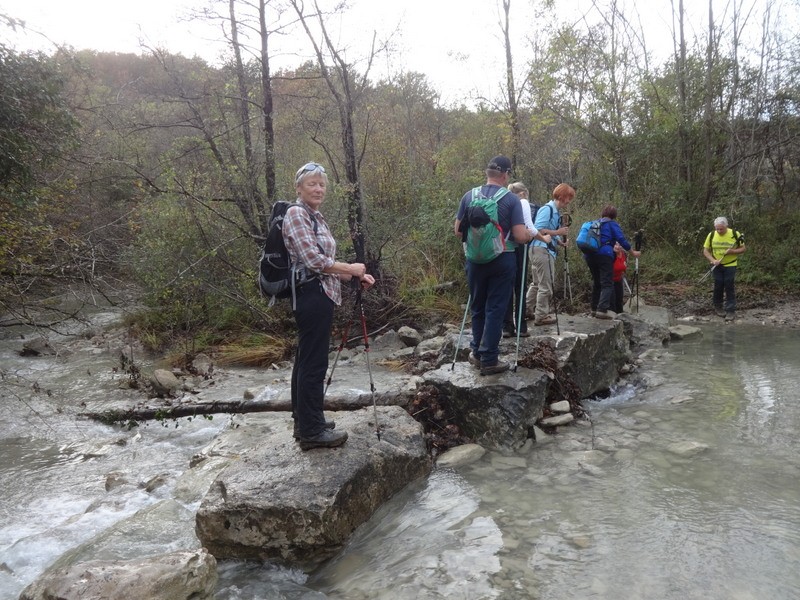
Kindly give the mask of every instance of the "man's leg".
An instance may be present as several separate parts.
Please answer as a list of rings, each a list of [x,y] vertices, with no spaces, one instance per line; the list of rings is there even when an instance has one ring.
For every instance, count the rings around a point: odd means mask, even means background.
[[[485,319],[479,354],[482,365],[492,365],[497,362],[499,354],[499,343],[502,336],[502,330],[503,320],[508,303],[511,297],[516,267],[516,263],[513,253],[505,252],[491,262],[483,266],[487,269],[486,286],[488,288],[485,299]]]
[[[485,265],[480,265],[467,261],[466,268],[469,288],[472,300],[470,308],[472,319],[472,340],[470,344],[474,355],[480,358],[479,349],[482,341],[485,319],[485,312],[487,288],[487,284],[485,280]]]
[[[713,297],[713,304],[716,309],[723,309],[723,297],[725,282],[725,267],[717,266],[712,272],[714,280]]]
[[[724,311],[729,314],[735,313],[736,309],[735,282],[736,269],[735,265],[730,267],[717,267],[723,271],[723,283],[725,298]]]

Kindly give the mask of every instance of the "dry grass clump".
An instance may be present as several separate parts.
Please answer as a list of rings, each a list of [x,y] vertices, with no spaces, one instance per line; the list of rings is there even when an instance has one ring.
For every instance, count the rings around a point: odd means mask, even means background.
[[[220,346],[215,353],[215,362],[221,366],[265,367],[286,359],[291,355],[294,348],[294,338],[280,337],[268,334],[254,334],[245,339]]]

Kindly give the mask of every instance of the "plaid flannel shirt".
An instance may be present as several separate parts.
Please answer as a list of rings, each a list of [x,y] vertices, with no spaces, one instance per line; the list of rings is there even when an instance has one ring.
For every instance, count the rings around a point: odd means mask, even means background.
[[[296,205],[304,210],[295,210],[294,205],[287,210],[282,229],[284,240],[292,263],[298,266],[304,266],[309,270],[318,274],[325,294],[337,305],[341,305],[341,285],[338,275],[323,273],[323,270],[333,265],[335,261],[336,243],[324,218],[320,212],[314,210],[297,200]],[[312,212],[317,223],[317,235],[314,234],[314,225],[310,214]]]

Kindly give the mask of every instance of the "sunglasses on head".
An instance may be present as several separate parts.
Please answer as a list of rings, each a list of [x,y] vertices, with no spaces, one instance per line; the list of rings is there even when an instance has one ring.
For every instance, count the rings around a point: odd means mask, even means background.
[[[323,174],[327,173],[326,172],[323,166],[317,163],[313,162],[309,162],[302,166],[297,172],[295,178],[296,183],[298,183],[300,177],[306,173],[315,171],[319,171]]]

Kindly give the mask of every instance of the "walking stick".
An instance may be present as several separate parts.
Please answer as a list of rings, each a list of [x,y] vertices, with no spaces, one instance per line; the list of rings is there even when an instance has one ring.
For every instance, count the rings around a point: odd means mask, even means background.
[[[375,392],[376,391],[372,374],[369,356],[369,343],[367,327],[362,298],[362,288],[359,286],[356,297],[356,301],[360,309],[361,320],[365,349],[365,358],[367,366],[371,391],[376,431],[376,435],[379,441],[381,440],[380,429],[378,418]]]
[[[565,234],[564,239],[565,246],[564,247],[565,271],[564,273],[565,277],[565,293],[568,293],[569,301],[571,306],[573,301],[573,297],[571,285],[568,254],[568,238]],[[569,227],[571,224],[571,214],[565,214],[560,216],[560,224]]]
[[[451,371],[454,370],[455,365],[462,338],[466,320],[470,305],[471,301],[471,293],[467,299],[466,306],[462,322],[460,331],[453,358],[453,362],[451,366]]]
[[[635,267],[631,285],[632,291],[635,290],[636,304],[636,313],[639,314],[639,259],[637,255],[635,258]],[[641,250],[643,242],[643,230],[639,230],[634,235],[634,249],[638,252]],[[634,295],[631,295],[629,302],[629,309],[632,308]]]
[[[701,283],[706,280],[709,276],[713,272],[717,265],[713,265],[697,282],[698,284]]]
[[[560,337],[560,326],[558,316],[557,304],[555,298],[554,290],[555,286],[554,281],[553,267],[552,264],[553,260],[548,251],[548,268],[550,273],[551,279],[551,285],[553,288],[553,293],[551,299],[553,306],[555,316],[556,320],[557,333]]]
[[[526,302],[520,300],[524,299],[526,279],[527,258],[528,250],[527,244],[523,247],[524,251],[523,255],[522,276],[520,286],[520,292],[517,309],[516,334],[516,345],[514,365],[512,371],[517,372],[521,328],[522,319],[524,318],[523,311]]]

